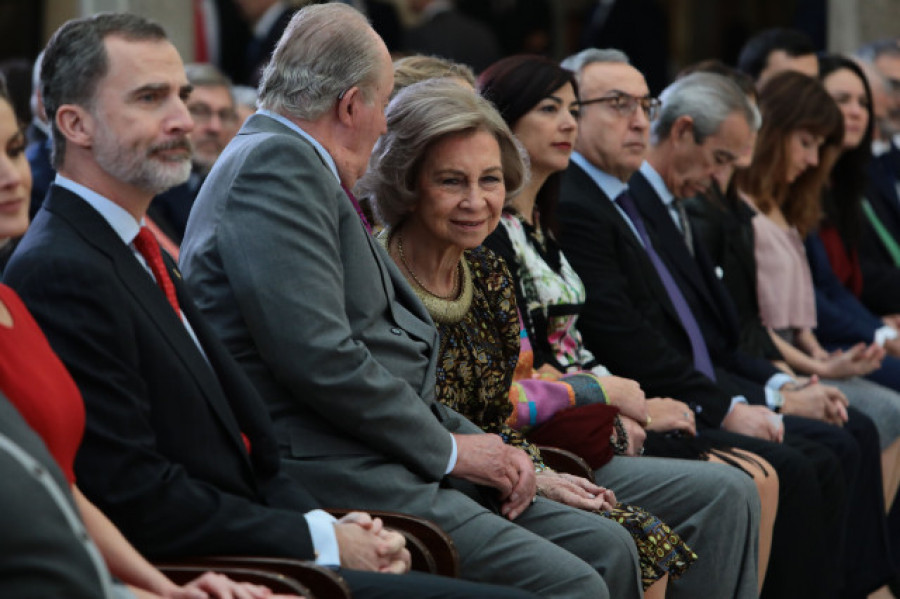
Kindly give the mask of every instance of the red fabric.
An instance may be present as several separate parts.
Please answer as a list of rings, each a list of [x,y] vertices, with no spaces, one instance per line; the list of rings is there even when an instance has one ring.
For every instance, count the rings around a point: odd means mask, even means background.
[[[194,46],[194,62],[201,63],[205,63],[209,62],[209,51],[206,36],[206,32],[205,19],[203,5],[203,0],[194,0],[193,5]]]
[[[830,263],[835,274],[844,286],[853,293],[856,297],[860,297],[863,289],[863,277],[857,251],[848,252],[836,228],[828,226],[823,226],[820,231],[820,237],[824,245]]]
[[[73,467],[75,456],[84,432],[85,414],[82,398],[73,380],[17,294],[7,286],[0,284],[0,298],[12,315],[13,327],[0,326],[0,388],[44,442],[70,483],[75,481]]]
[[[145,222],[146,226],[153,234],[160,246],[177,262],[178,262],[180,255],[180,249],[178,245],[161,230],[149,216],[145,216]]]
[[[597,403],[584,406],[571,407],[558,412],[547,422],[527,434],[528,440],[535,444],[558,447],[572,452],[586,460],[592,469],[600,468],[612,458],[613,450],[611,442],[614,426],[614,420],[619,411],[617,407],[605,404]]]
[[[151,230],[147,227],[142,227],[133,242],[139,253],[143,256],[151,270],[159,286],[163,291],[176,313],[180,318],[180,310],[174,285],[166,269],[158,243]]]

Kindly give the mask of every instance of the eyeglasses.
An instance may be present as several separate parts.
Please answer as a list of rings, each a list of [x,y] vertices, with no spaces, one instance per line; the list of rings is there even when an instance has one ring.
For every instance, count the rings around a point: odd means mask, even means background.
[[[210,106],[201,102],[188,105],[188,109],[194,121],[200,124],[205,124],[210,122],[215,114],[222,124],[228,126],[234,125],[238,119],[236,111],[232,108],[222,108],[214,112]]]
[[[607,96],[580,101],[578,105],[583,106],[596,103],[606,103],[622,117],[631,117],[639,104],[649,121],[653,121],[658,115],[661,104],[659,99],[648,96],[642,97],[638,97],[622,92],[616,92]]]

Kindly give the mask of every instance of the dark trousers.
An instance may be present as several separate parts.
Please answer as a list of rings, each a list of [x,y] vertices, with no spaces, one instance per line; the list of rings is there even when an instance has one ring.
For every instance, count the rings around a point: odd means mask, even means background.
[[[779,444],[718,429],[704,430],[700,433],[722,447],[735,447],[755,453],[769,462],[779,476],[779,503],[768,570],[761,596],[765,599],[785,599],[837,597],[838,587],[821,578],[823,574],[831,574],[836,568],[836,560],[830,570],[822,566],[829,556],[825,542],[840,526],[845,504],[845,487],[839,461],[830,450],[814,442],[789,434],[785,434],[785,443]]]
[[[880,446],[877,430],[871,419],[853,408],[848,408],[849,420],[842,428],[820,422],[796,417],[785,417],[786,430],[827,447],[840,461],[844,487],[847,491],[847,500],[841,523],[842,543],[833,549],[837,555],[842,579],[840,585],[842,599],[863,598],[889,581],[895,574],[887,531],[881,471]],[[830,545],[837,535],[833,534],[825,541]]]

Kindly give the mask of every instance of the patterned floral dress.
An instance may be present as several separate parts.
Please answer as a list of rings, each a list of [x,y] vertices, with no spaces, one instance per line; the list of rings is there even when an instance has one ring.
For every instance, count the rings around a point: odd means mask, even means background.
[[[440,300],[411,282],[412,287],[428,309],[439,330],[440,340],[436,393],[438,399],[490,433],[499,434],[505,442],[525,450],[531,457],[538,472],[547,469],[542,460],[539,449],[506,423],[514,407],[509,400],[509,390],[519,356],[519,326],[515,296],[509,274],[503,261],[484,247],[465,252],[463,267],[464,278],[459,295],[455,300]],[[667,573],[672,579],[680,576],[697,557],[675,532],[653,515],[637,507],[619,503],[614,509],[600,513],[625,527],[631,534],[639,551],[644,589]],[[390,233],[385,231],[379,239],[386,245]]]

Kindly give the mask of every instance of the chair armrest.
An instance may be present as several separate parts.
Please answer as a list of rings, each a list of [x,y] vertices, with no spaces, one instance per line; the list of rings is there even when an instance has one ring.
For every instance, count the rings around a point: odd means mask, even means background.
[[[283,576],[294,580],[307,589],[309,593],[317,599],[352,599],[351,590],[340,574],[331,569],[319,566],[311,562],[288,558],[252,556],[210,556],[184,560],[184,562],[171,562],[156,566],[161,568],[185,566],[186,565],[200,567],[206,570],[218,570],[224,568],[233,568],[258,570]]]
[[[275,572],[239,567],[216,567],[214,571],[228,576],[238,582],[244,582],[268,587],[275,594],[282,594],[301,595],[309,599],[314,599],[310,590],[296,580]],[[163,565],[158,568],[177,585],[184,585],[195,579],[211,569],[207,566],[179,564],[180,565]]]
[[[458,577],[460,570],[458,551],[452,539],[436,524],[424,518],[402,513],[382,511],[368,511],[372,516],[381,518],[386,527],[395,529],[403,534],[407,541],[407,547],[410,551],[413,570],[450,577]],[[329,509],[326,511],[339,518],[353,510]]]
[[[538,446],[545,465],[556,471],[584,477],[592,481],[594,480],[593,471],[585,460],[576,454],[567,450],[555,447],[543,446]]]

